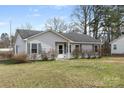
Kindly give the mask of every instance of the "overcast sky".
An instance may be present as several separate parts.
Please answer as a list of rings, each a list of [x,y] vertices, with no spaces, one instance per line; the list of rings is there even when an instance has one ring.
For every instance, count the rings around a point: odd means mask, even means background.
[[[51,6],[53,5],[48,6],[44,5],[40,6],[28,6],[30,5],[24,6],[25,5],[21,6],[16,5],[6,6],[2,6],[1,4],[0,9],[0,34],[6,32],[9,34],[9,22],[11,19],[12,23],[12,32],[14,35],[14,31],[15,33],[17,27],[21,27],[22,24],[30,23],[33,27],[33,29],[40,30],[42,30],[46,21],[47,21],[47,19],[55,17],[59,17],[63,19],[68,22],[72,21],[71,20],[70,16],[72,13],[75,7],[76,6],[70,6],[72,5],[66,6],[68,5],[64,6],[57,5],[55,6]]]

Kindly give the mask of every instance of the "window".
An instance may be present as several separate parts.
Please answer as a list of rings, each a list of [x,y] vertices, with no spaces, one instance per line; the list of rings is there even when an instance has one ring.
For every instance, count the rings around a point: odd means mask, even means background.
[[[115,50],[117,49],[117,45],[115,43],[113,46],[114,51]]]
[[[63,54],[63,46],[61,45],[59,45],[59,54]]]
[[[79,45],[75,45],[76,50],[78,48],[79,50]]]
[[[32,53],[37,53],[37,44],[32,44],[32,51],[31,49]]]
[[[98,46],[95,46],[95,52],[98,52]]]

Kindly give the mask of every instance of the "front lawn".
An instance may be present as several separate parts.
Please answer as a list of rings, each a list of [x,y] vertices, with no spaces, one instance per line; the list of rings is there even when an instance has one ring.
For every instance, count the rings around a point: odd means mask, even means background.
[[[58,88],[62,87],[66,88],[71,87],[124,87],[124,58],[105,57],[107,58],[95,59],[80,59],[56,61],[48,61],[36,62],[21,64],[0,64],[0,87],[48,87],[46,88],[53,87]]]

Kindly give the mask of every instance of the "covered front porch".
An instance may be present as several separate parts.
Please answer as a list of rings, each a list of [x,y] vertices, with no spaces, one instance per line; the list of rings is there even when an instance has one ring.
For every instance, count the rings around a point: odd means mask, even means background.
[[[55,45],[56,46],[55,49],[57,52],[57,57],[58,59],[65,58],[66,59],[67,57],[67,59],[75,57],[74,56],[74,51],[77,50],[79,50],[76,52],[79,52],[80,56],[80,58],[83,54],[87,53],[88,55],[88,53],[93,54],[93,53],[98,55],[101,56],[101,45],[99,44],[87,44],[83,43],[85,44],[81,43],[77,43],[65,42],[56,42]]]
[[[57,59],[61,59],[66,58],[64,59],[68,58],[71,58],[71,43],[69,42],[56,42],[55,45],[55,49],[57,53]]]

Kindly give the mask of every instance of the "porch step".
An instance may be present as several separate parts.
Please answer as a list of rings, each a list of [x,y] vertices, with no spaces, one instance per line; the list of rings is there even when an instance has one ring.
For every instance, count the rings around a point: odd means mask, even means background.
[[[56,58],[56,60],[60,60],[63,61],[68,59],[66,58]]]

